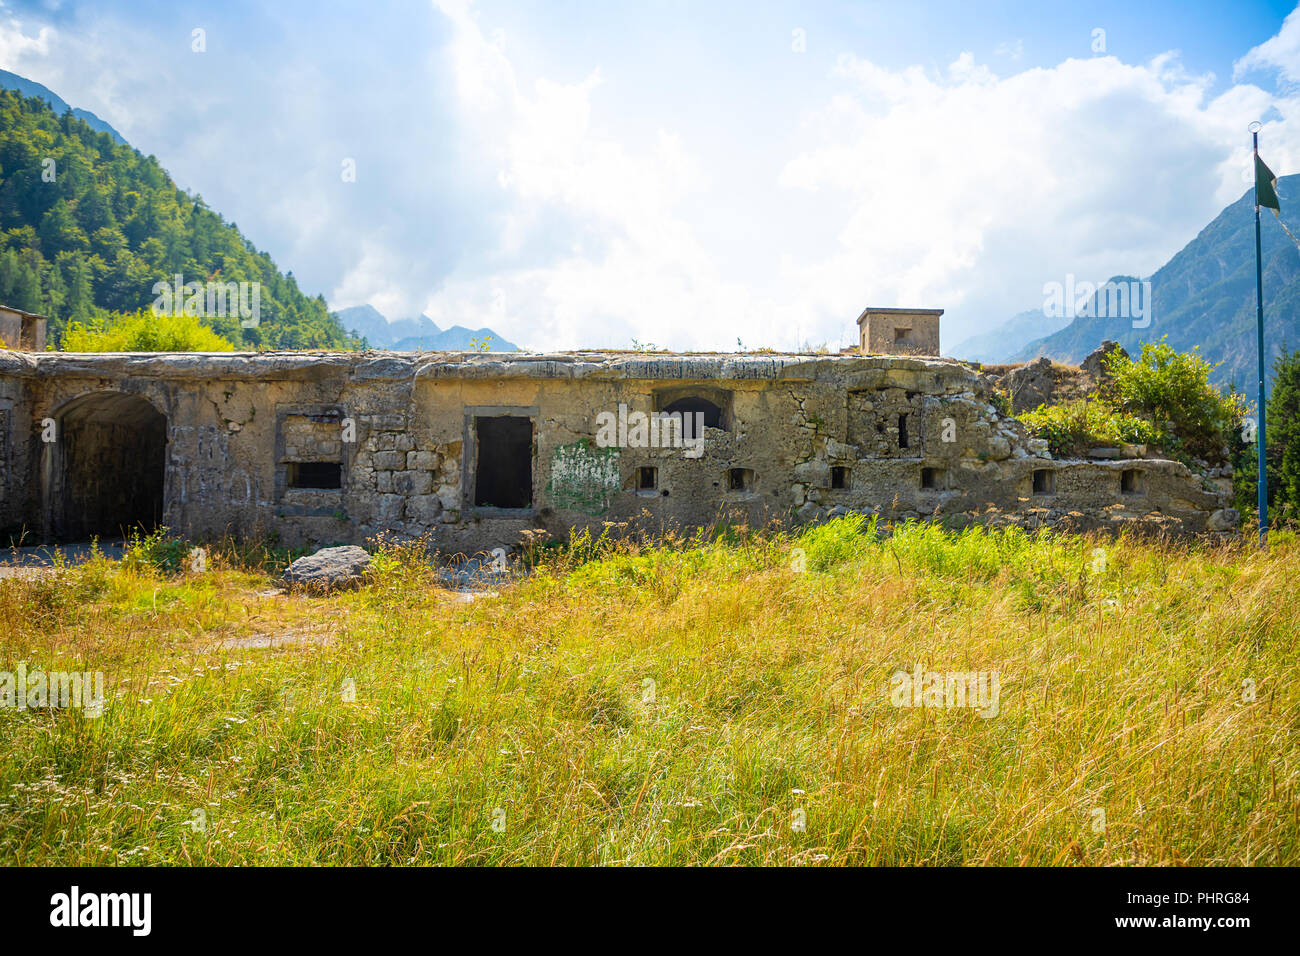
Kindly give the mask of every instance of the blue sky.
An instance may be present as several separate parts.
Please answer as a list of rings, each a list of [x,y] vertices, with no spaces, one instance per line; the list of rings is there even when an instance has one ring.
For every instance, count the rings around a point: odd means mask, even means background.
[[[96,112],[221,213],[333,308],[369,302],[393,318],[425,312],[441,325],[490,326],[527,348],[627,346],[634,340],[680,349],[849,344],[856,316],[865,305],[945,308],[944,346],[1040,305],[1045,282],[1152,273],[1245,188],[1246,124],[1265,118],[1262,153],[1279,174],[1300,170],[1300,17],[1278,3],[536,3],[450,0],[392,3],[9,3],[0,6],[0,66],[44,83],[70,103]],[[346,160],[355,162],[355,182],[340,175]],[[203,29],[204,51],[194,51],[193,30]]]

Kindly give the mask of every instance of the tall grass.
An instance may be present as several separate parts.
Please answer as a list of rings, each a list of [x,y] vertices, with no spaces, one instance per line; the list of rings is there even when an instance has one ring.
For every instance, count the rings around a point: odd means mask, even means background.
[[[1268,554],[1237,546],[1194,546],[908,525],[887,532],[856,515],[792,536],[734,528],[655,541],[596,536],[527,553],[531,574],[471,602],[439,588],[426,548],[383,545],[370,587],[333,596],[271,595],[268,572],[223,553],[204,572],[95,560],[38,581],[0,581],[0,669],[103,670],[108,702],[98,719],[70,710],[0,710],[0,859],[7,863],[382,864],[1293,864],[1300,860],[1300,828],[1295,537],[1278,536]],[[998,716],[986,719],[970,708],[893,707],[889,675],[919,665],[932,672],[997,672],[1002,690]]]

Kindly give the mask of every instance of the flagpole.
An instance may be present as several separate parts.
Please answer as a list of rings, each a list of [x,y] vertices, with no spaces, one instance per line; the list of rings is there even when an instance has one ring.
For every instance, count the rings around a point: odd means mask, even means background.
[[[1265,374],[1264,319],[1262,296],[1262,265],[1259,190],[1259,171],[1257,161],[1255,167],[1255,237],[1257,292],[1258,413],[1257,440],[1258,460],[1257,464],[1259,545],[1262,549],[1267,546],[1267,494],[1265,416]],[[1249,130],[1252,134],[1254,156],[1258,160],[1258,134],[1261,124],[1257,121],[1250,124]]]

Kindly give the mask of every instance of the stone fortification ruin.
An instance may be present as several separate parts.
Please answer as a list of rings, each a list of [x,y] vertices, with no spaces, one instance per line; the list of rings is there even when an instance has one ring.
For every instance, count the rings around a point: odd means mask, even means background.
[[[163,526],[189,537],[272,535],[293,546],[364,542],[375,534],[426,535],[448,553],[510,548],[538,530],[566,539],[571,529],[627,521],[655,527],[707,525],[720,519],[813,521],[846,511],[877,512],[887,521],[936,516],[952,523],[1005,522],[1086,529],[1152,525],[1180,533],[1227,529],[1228,484],[1192,473],[1181,463],[1155,459],[1055,460],[995,403],[990,380],[958,361],[921,357],[853,355],[574,353],[552,354],[426,353],[101,354],[0,352],[0,529],[27,535],[26,543],[120,536],[124,527]]]

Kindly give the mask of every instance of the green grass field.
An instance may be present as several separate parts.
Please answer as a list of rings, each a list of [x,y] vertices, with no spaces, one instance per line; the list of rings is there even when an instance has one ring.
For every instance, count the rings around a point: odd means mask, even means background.
[[[1247,546],[1174,545],[909,526],[884,539],[856,515],[793,537],[740,533],[643,545],[585,541],[544,553],[527,577],[473,602],[442,589],[417,548],[384,547],[372,586],[323,598],[274,593],[274,576],[231,550],[213,550],[207,571],[166,574],[144,561],[94,561],[35,580],[0,580],[0,669],[103,671],[106,701],[99,718],[75,708],[0,709],[0,861],[6,864],[1193,864],[1300,864],[1299,541],[1278,533],[1268,554]],[[890,675],[919,665],[929,672],[995,672],[1000,690],[996,717],[965,707],[895,707]]]

